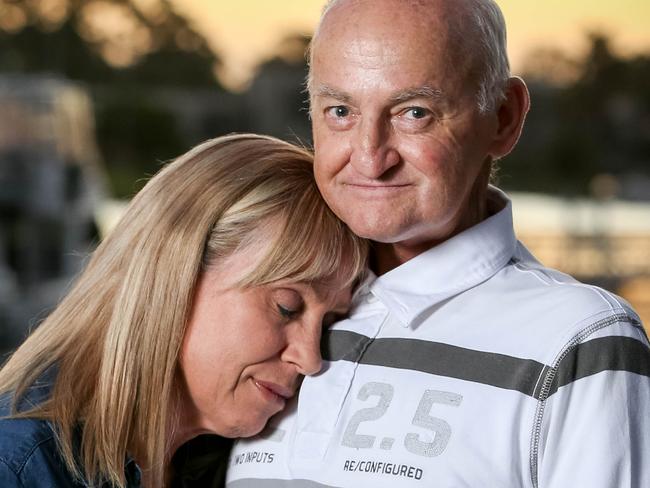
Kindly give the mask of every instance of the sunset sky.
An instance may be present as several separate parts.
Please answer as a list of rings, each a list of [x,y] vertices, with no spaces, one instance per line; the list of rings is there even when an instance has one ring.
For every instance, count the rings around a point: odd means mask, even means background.
[[[610,34],[615,41],[614,45],[620,52],[628,54],[650,49],[650,0],[545,0],[500,0],[500,4],[504,12],[509,30],[509,49],[514,71],[521,67],[526,54],[538,46],[550,46],[563,48],[572,54],[578,54],[585,49],[585,31],[598,30]],[[312,33],[325,0],[172,0],[179,12],[187,15],[221,55],[225,63],[224,81],[233,88],[248,81],[257,62],[272,55],[281,39],[291,33]]]

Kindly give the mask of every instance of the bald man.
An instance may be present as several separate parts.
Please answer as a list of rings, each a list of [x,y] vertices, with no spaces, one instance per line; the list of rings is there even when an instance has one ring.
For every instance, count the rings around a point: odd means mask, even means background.
[[[236,444],[229,463],[228,488],[425,487],[650,488],[650,355],[648,341],[637,315],[622,299],[595,287],[584,285],[537,262],[514,237],[510,200],[489,182],[493,162],[509,153],[517,142],[530,103],[524,81],[509,75],[503,16],[492,0],[339,0],[328,3],[312,43],[309,84],[318,185],[329,205],[356,233],[375,241],[370,274],[357,289],[350,317],[336,324],[324,337],[322,373],[304,380],[299,396],[258,438]]]

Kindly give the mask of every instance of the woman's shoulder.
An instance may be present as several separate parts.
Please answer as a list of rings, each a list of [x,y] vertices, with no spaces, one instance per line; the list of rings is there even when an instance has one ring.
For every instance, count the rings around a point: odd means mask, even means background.
[[[10,461],[26,461],[27,457],[41,445],[47,445],[48,441],[53,440],[55,435],[50,423],[46,420],[35,418],[16,418],[12,417],[15,411],[22,412],[30,409],[37,405],[36,400],[42,400],[36,397],[35,393],[30,387],[17,403],[12,394],[7,393],[0,395],[0,459],[6,464]]]
[[[53,427],[49,421],[35,418],[8,418],[11,412],[6,397],[0,401],[0,485],[4,488],[28,486],[46,486],[69,487],[76,486],[59,454],[55,433]]]
[[[45,451],[52,451],[56,452],[56,444],[55,435],[49,423],[44,420],[25,418],[1,418],[0,423],[0,464],[0,468],[9,470],[19,477],[28,465],[29,466],[34,459],[42,457]]]

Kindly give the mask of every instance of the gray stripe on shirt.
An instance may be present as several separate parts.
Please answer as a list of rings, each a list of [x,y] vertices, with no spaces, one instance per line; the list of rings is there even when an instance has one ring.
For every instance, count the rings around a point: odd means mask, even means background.
[[[547,377],[552,367],[539,362],[496,353],[473,350],[447,344],[415,339],[393,338],[372,339],[350,331],[334,330],[325,335],[322,346],[323,358],[330,361],[347,360],[363,364],[410,370],[469,381],[520,392],[539,400],[542,396],[542,379]],[[607,370],[624,371],[650,376],[650,353],[646,345],[637,340],[619,336],[591,340],[579,345],[564,358],[559,367],[552,385],[545,398],[554,393],[560,387],[585,377]]]
[[[323,358],[330,361],[347,360],[363,364],[410,370],[459,379],[517,391],[533,397],[539,388],[538,379],[548,369],[545,365],[533,360],[523,359],[501,354],[473,350],[447,344],[415,339],[393,338],[382,338],[373,340],[365,336],[350,331],[337,330],[329,332],[323,340],[322,349]]]
[[[327,485],[308,480],[301,479],[295,480],[267,479],[263,480],[257,479],[250,479],[240,479],[226,484],[226,488],[338,488],[332,485]]]
[[[569,351],[561,361],[558,367],[549,391],[548,397],[556,392],[559,388],[579,379],[605,371],[625,371],[650,377],[650,350],[647,345],[638,340],[622,336],[614,336],[594,339],[578,345]]]

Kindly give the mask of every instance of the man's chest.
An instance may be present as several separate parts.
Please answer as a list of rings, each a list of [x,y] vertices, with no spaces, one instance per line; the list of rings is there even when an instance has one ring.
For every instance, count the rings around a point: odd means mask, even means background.
[[[373,487],[418,486],[482,486],[488,479],[495,486],[522,486],[529,475],[528,461],[536,401],[516,390],[509,390],[458,378],[441,376],[419,371],[338,361],[330,364],[327,374],[306,380],[299,400],[280,416],[272,420],[269,428],[260,437],[236,444],[230,459],[228,477],[230,486],[235,488],[258,487],[260,480],[276,480],[274,486],[310,486],[305,480],[318,484],[312,486],[354,487],[366,484]],[[285,484],[277,480],[304,480]]]

